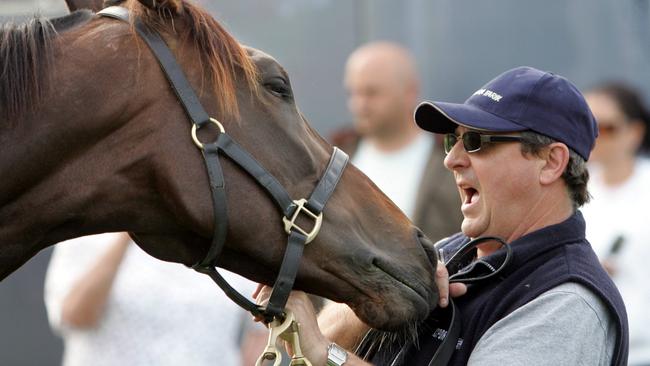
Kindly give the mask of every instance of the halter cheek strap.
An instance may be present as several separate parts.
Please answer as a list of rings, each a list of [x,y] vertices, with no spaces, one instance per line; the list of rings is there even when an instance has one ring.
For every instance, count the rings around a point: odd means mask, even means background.
[[[233,289],[225,280],[214,267],[220,250],[213,244],[207,256],[193,267],[197,271],[209,275],[224,291],[232,300],[255,315],[263,315],[269,322],[274,317],[283,317],[284,306],[292,289],[298,269],[304,246],[316,236],[322,217],[322,211],[338,182],[348,161],[348,157],[342,150],[335,148],[322,178],[308,200],[303,199],[291,201],[282,186],[270,183],[273,189],[269,189],[263,182],[277,182],[274,177],[260,167],[258,163],[227,135],[221,133],[216,144],[224,144],[227,148],[221,151],[237,163],[257,181],[264,186],[285,215],[283,219],[288,237],[287,245],[281,267],[266,308],[261,308]],[[300,214],[314,221],[314,227],[310,232],[297,226],[295,222]],[[286,206],[281,206],[279,202],[284,202]],[[226,205],[225,199],[220,205]],[[287,227],[286,222],[292,224]]]
[[[339,182],[348,161],[348,156],[338,148],[334,147],[330,160],[321,179],[308,199],[293,200],[276,178],[271,174],[241,146],[227,134],[222,124],[208,115],[176,60],[160,35],[136,18],[133,21],[137,32],[147,44],[156,57],[164,73],[192,124],[192,138],[202,154],[209,177],[214,212],[213,233],[212,243],[204,259],[192,267],[199,272],[209,275],[222,289],[230,299],[253,314],[263,316],[267,322],[284,317],[284,308],[295,281],[304,246],[315,238],[321,226],[323,209]],[[232,288],[216,269],[217,260],[225,244],[227,233],[227,218],[225,184],[219,156],[223,154],[234,162],[264,188],[279,208],[283,216],[285,231],[288,235],[287,248],[267,306],[261,307],[252,302]],[[196,136],[197,130],[211,123],[215,124],[221,132],[212,143],[201,143]],[[130,14],[126,8],[114,6],[103,9],[98,15],[129,22]],[[313,220],[314,224],[310,231],[298,226],[296,221],[301,215]]]

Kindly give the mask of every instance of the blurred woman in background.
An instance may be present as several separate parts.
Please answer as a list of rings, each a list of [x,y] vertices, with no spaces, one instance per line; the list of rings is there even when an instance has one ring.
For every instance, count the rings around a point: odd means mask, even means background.
[[[590,173],[589,190],[593,198],[582,210],[587,223],[587,238],[617,285],[625,302],[628,313],[630,340],[629,365],[650,365],[650,268],[650,222],[647,211],[650,206],[650,160],[647,155],[650,150],[650,118],[639,93],[629,86],[617,81],[600,85],[586,92],[585,97],[598,123],[599,135],[590,157]]]
[[[163,262],[148,255],[136,245],[126,233],[106,233],[68,240],[55,247],[46,277],[45,302],[51,327],[63,338],[65,347],[62,366],[110,366],[117,365],[140,366],[213,365],[234,366],[251,365],[262,350],[268,334],[264,327],[253,323],[251,316],[232,301],[207,277],[176,263]],[[251,294],[256,284],[230,272],[222,271],[223,276],[236,288]]]

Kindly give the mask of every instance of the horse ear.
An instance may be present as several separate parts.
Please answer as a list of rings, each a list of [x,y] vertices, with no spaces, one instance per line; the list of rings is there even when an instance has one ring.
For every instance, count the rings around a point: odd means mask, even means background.
[[[89,9],[95,12],[100,11],[103,7],[103,0],[65,0],[69,10],[71,12],[82,9]]]
[[[147,7],[154,10],[169,10],[173,14],[179,14],[182,12],[183,8],[182,0],[137,0],[142,4]]]

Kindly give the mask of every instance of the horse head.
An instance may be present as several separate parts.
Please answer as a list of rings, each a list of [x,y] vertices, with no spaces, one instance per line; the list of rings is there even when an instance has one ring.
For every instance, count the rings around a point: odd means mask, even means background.
[[[0,61],[5,71],[33,76],[2,81],[0,88],[0,142],[4,149],[0,162],[0,182],[0,278],[4,278],[42,248],[69,238],[108,231],[128,231],[140,247],[157,258],[191,265],[202,259],[210,245],[214,216],[208,176],[199,151],[192,141],[188,119],[150,51],[134,33],[132,25],[81,11],[60,19],[36,22],[2,31],[19,33],[23,37],[1,37],[0,51],[5,55],[23,41],[32,45],[23,54]],[[281,183],[292,197],[306,197],[316,186],[333,150],[309,125],[296,105],[288,74],[276,60],[261,51],[240,45],[207,13],[187,1],[130,0],[121,4],[162,35],[209,114],[221,122],[227,132]],[[437,301],[431,245],[391,201],[356,168],[348,166],[324,211],[321,233],[305,247],[295,288],[349,304],[364,321],[375,327],[387,329],[424,318]],[[261,283],[272,284],[282,260],[286,239],[280,213],[265,190],[228,158],[222,158],[228,217],[227,242],[217,264]],[[206,128],[199,138],[208,139],[217,131]],[[10,61],[21,58],[29,62]]]

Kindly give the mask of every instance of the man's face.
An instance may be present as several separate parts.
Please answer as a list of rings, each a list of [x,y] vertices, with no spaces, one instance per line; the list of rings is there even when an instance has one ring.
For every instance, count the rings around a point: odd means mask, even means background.
[[[390,136],[400,129],[405,115],[409,113],[413,106],[413,96],[405,91],[404,81],[398,79],[392,67],[388,67],[377,61],[358,64],[349,65],[345,77],[345,87],[348,93],[348,107],[354,118],[355,127],[362,136],[377,137]]]
[[[515,233],[519,232],[518,228],[525,226],[527,216],[535,207],[535,197],[539,197],[539,170],[542,160],[533,156],[524,156],[521,152],[521,144],[517,142],[483,144],[480,151],[468,153],[464,150],[462,140],[452,147],[443,164],[454,174],[461,198],[461,208],[464,218],[461,228],[464,234],[473,238],[484,236],[498,236],[508,241],[512,240]],[[455,132],[459,136],[469,130],[463,127],[458,127]]]

